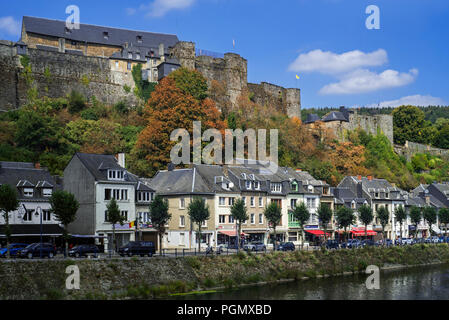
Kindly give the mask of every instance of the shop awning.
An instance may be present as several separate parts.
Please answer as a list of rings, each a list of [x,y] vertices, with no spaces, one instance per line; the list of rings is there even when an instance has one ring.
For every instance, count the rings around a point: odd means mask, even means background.
[[[320,230],[304,230],[307,232],[317,236],[324,236],[324,231]],[[328,233],[325,234],[328,236],[330,236],[330,234]]]
[[[352,232],[354,236],[365,236],[365,229],[363,228],[354,228],[351,230],[351,234]],[[377,232],[376,232],[372,230],[367,230],[366,235],[370,236],[377,235]]]
[[[218,232],[225,235],[232,237],[235,237],[237,233],[235,230],[219,230]],[[245,236],[248,235],[242,232],[241,235],[243,236]]]

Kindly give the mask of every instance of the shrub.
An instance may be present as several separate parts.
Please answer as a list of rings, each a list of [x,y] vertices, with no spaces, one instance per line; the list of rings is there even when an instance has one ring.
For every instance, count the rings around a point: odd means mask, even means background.
[[[70,95],[69,98],[69,104],[68,108],[69,112],[73,114],[78,113],[83,110],[86,106],[86,104],[84,96],[78,92],[73,90]]]
[[[127,105],[124,101],[120,101],[114,105],[114,109],[117,113],[121,114],[125,114],[128,113],[129,109]]]

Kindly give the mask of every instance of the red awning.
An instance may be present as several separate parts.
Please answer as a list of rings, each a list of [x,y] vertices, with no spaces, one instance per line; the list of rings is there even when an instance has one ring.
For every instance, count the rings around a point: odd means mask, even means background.
[[[234,230],[219,230],[218,232],[225,235],[232,237],[235,237],[237,232]],[[248,235],[242,232],[241,235],[243,236],[245,236]]]
[[[365,228],[354,228],[351,230],[351,234],[352,232],[354,236],[365,236],[365,232]],[[377,232],[376,232],[372,230],[367,230],[367,232],[366,234],[369,236],[377,235]]]
[[[304,230],[307,232],[317,236],[324,236],[324,231],[320,230]],[[326,234],[327,236],[331,236],[327,233]]]

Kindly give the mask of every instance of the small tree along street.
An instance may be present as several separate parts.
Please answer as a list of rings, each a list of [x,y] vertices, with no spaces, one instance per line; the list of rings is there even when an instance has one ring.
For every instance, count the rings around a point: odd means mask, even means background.
[[[159,236],[159,250],[162,255],[162,249],[163,237],[165,233],[167,224],[170,220],[172,216],[169,212],[169,207],[168,200],[164,200],[160,195],[156,195],[156,196],[150,205],[150,217],[152,225],[158,232]]]

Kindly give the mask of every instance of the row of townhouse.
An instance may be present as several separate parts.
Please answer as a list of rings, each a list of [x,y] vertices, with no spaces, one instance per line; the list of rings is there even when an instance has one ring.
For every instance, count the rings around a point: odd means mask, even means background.
[[[74,194],[80,204],[76,221],[68,227],[73,240],[93,242],[107,250],[111,248],[113,225],[108,221],[107,206],[114,197],[126,221],[123,225],[115,225],[119,245],[139,239],[153,242],[158,245],[158,234],[151,224],[149,206],[156,193],[167,199],[172,217],[163,238],[163,247],[168,248],[196,248],[199,240],[204,246],[234,243],[237,239],[236,224],[231,215],[231,207],[237,198],[241,198],[245,201],[249,218],[242,226],[242,236],[248,241],[259,241],[269,245],[273,233],[264,216],[264,208],[271,202],[278,202],[282,211],[282,220],[276,231],[276,241],[289,241],[300,245],[301,231],[292,213],[293,209],[301,203],[305,203],[311,215],[305,227],[306,242],[317,241],[324,233],[323,229],[337,239],[341,234],[334,217],[325,228],[319,221],[317,212],[319,205],[328,205],[333,211],[344,205],[356,211],[364,204],[371,206],[374,214],[380,206],[384,206],[390,214],[390,220],[385,230],[388,238],[393,239],[400,235],[400,226],[394,215],[395,207],[404,206],[408,212],[412,206],[441,208],[449,206],[449,183],[421,185],[409,193],[398,188],[385,180],[359,176],[346,176],[336,188],[316,179],[306,172],[281,166],[275,173],[262,166],[244,163],[233,165],[196,165],[186,169],[175,169],[170,165],[168,170],[160,171],[151,179],[140,178],[126,170],[124,155],[103,155],[76,153],[64,170],[64,179],[51,176],[47,169],[32,163],[0,162],[0,184],[9,184],[16,187],[19,195],[20,205],[18,210],[9,214],[13,236],[24,242],[38,239],[41,233],[40,218],[45,239],[56,243],[62,233],[61,226],[51,213],[49,199],[54,189],[63,189]],[[196,228],[189,220],[188,206],[194,197],[203,197],[210,209],[210,219],[205,222],[201,239],[197,239]],[[367,230],[369,235],[380,238],[382,229],[376,217]],[[407,237],[414,234],[414,227],[409,218],[403,225],[402,235]],[[423,237],[429,235],[429,227],[423,220],[418,226],[418,236]],[[353,236],[361,236],[362,223],[357,219],[350,229]],[[0,217],[0,242],[4,235],[4,221]],[[439,233],[438,224],[431,226],[433,232]]]

